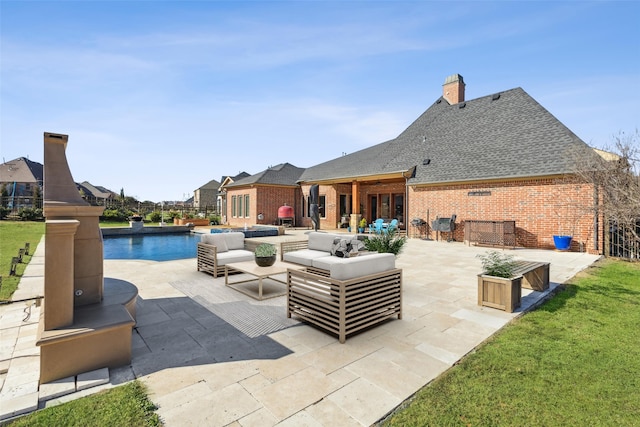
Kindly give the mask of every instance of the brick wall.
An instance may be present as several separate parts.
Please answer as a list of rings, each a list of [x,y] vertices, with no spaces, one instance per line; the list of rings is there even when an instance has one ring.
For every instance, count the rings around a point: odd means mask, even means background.
[[[409,221],[413,218],[420,218],[431,221],[438,217],[449,217],[453,214],[457,215],[454,239],[461,242],[464,238],[464,220],[515,220],[517,244],[524,247],[553,248],[553,234],[567,234],[573,236],[571,251],[583,250],[597,254],[599,249],[594,249],[593,228],[593,214],[588,205],[593,199],[593,190],[592,185],[549,179],[483,184],[409,188]]]
[[[269,186],[256,186],[233,189],[229,189],[227,193],[227,224],[234,227],[242,227],[246,223],[249,225],[260,224],[273,225],[278,223],[278,208],[286,204],[293,207],[296,214],[296,226],[301,218],[300,199],[300,188]],[[231,217],[232,209],[231,204],[234,196],[240,196],[249,195],[250,201],[250,208],[249,217]],[[258,214],[263,214],[263,219],[258,221]]]

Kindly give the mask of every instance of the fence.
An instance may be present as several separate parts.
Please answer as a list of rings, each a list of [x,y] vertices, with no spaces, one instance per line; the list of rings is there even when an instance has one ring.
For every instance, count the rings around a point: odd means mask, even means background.
[[[634,225],[628,226],[630,225],[619,224],[614,221],[609,222],[608,250],[606,252],[608,256],[628,259],[637,261],[640,260],[640,240],[635,236],[640,236],[640,219],[636,219],[635,226],[635,230],[631,229]]]

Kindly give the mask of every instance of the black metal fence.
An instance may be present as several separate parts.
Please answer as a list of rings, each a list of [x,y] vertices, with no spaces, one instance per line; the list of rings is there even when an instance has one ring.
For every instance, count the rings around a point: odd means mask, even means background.
[[[87,202],[94,206],[105,206],[106,209],[124,209],[145,216],[153,212],[163,212],[166,218],[175,216],[181,218],[221,216],[216,206],[212,206],[194,207],[180,204],[158,203],[149,203],[133,201],[123,201],[116,199],[104,199],[92,197],[83,197]],[[4,212],[3,216],[10,218],[19,217],[22,210],[42,209],[43,202],[41,197],[11,196],[0,197],[0,205]]]
[[[608,256],[627,259],[635,261],[640,261],[640,242],[637,236],[640,236],[640,218],[636,220],[635,225],[626,225],[617,223],[614,221],[609,221],[609,228],[608,249],[606,252]],[[634,230],[630,227],[635,227],[635,230]]]

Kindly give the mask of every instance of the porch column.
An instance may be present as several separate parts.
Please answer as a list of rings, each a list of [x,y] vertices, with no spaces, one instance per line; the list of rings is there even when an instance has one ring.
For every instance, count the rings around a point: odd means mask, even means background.
[[[361,217],[360,206],[360,198],[359,191],[360,185],[358,181],[352,181],[352,192],[351,209],[350,222],[350,226],[352,230],[357,231],[359,222]]]

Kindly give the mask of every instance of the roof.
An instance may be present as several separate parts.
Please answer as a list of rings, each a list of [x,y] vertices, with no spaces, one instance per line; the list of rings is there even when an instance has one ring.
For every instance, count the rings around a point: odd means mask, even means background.
[[[209,182],[198,188],[198,190],[215,190],[217,191],[220,186],[220,182],[213,180],[209,181]]]
[[[76,183],[77,186],[82,188],[85,193],[94,197],[98,198],[102,198],[104,199],[112,197],[116,194],[109,190],[108,190],[103,187],[93,185],[87,181],[80,183]]]
[[[43,164],[21,157],[4,163],[0,166],[0,182],[40,183],[43,183]]]
[[[386,174],[411,171],[415,166],[415,173],[408,181],[409,185],[547,176],[570,172],[571,162],[577,152],[586,151],[590,156],[594,152],[579,138],[521,88],[516,88],[507,91],[451,105],[442,96],[396,138],[380,144],[307,169],[300,178],[301,183],[346,177],[354,177],[353,171],[358,171],[357,176]]]
[[[261,172],[235,181],[227,185],[228,188],[259,184],[264,185],[297,186],[297,182],[304,170],[289,163],[283,163],[269,168]]]

